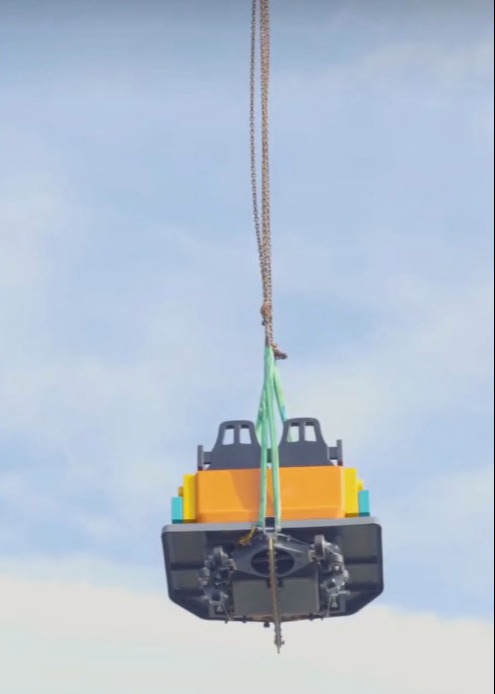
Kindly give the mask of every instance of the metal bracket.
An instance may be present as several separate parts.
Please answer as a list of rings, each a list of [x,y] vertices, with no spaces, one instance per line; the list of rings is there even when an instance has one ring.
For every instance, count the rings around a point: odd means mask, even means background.
[[[199,580],[199,584],[203,591],[205,598],[216,613],[224,615],[227,621],[229,619],[230,605],[230,594],[231,576],[233,568],[232,562],[221,546],[214,547],[211,553],[206,559],[204,566],[199,572],[198,576]]]
[[[311,558],[319,564],[320,570],[320,593],[322,601],[326,606],[327,615],[341,611],[345,597],[350,594],[346,589],[346,584],[349,579],[349,573],[345,566],[343,555],[338,545],[327,541],[324,535],[316,535],[312,544],[310,554]]]

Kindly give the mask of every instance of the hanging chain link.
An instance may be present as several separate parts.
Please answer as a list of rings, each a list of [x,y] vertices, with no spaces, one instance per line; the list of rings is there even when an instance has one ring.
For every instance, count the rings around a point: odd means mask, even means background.
[[[266,345],[272,347],[276,359],[284,359],[288,356],[280,350],[274,342],[273,331],[272,270],[271,250],[269,156],[269,115],[268,106],[270,59],[270,15],[269,0],[252,0],[250,76],[250,132],[251,174],[253,213],[262,281],[263,301],[261,311],[265,333]],[[259,7],[261,108],[261,220],[259,210],[257,175],[256,144],[256,42],[258,19],[258,9]]]

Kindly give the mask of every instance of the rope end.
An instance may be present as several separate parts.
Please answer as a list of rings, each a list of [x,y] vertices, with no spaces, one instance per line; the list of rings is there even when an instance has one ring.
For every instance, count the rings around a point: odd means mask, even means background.
[[[272,345],[272,349],[274,354],[274,358],[277,360],[284,360],[288,358],[288,354],[280,350],[277,345],[273,344]]]
[[[273,318],[272,313],[272,305],[270,301],[264,301],[261,307],[260,311],[262,318],[262,324],[265,328],[266,336],[266,346],[271,346],[275,360],[284,360],[288,358],[287,354],[278,348],[278,346],[271,340],[272,332],[272,322]]]

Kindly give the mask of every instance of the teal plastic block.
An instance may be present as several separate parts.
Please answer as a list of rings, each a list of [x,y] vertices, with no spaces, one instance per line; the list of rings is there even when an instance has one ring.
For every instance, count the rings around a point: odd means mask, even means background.
[[[172,523],[183,523],[183,501],[182,497],[173,497],[171,500],[171,517]]]
[[[369,490],[361,490],[358,494],[358,500],[359,516],[370,516],[370,503]]]

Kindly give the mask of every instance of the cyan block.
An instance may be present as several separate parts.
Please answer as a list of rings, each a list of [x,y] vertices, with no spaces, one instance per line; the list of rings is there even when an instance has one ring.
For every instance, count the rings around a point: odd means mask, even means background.
[[[171,517],[172,523],[183,523],[183,499],[180,497],[173,497],[171,500]]]
[[[359,516],[370,516],[370,503],[369,490],[362,490],[358,492],[358,496]]]

